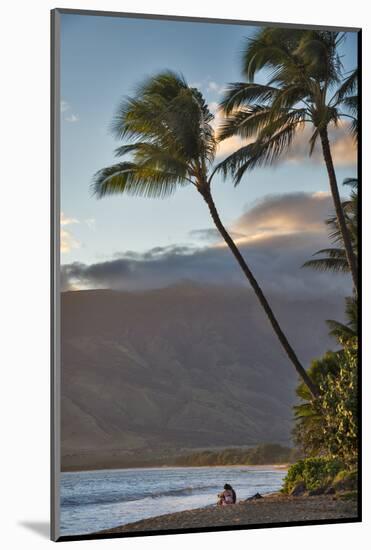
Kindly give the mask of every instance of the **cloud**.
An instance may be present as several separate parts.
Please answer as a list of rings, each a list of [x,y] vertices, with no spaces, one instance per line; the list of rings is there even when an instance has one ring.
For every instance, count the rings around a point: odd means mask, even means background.
[[[89,228],[90,229],[95,229],[96,222],[95,218],[89,218],[84,220],[86,224]]]
[[[65,118],[66,121],[69,122],[73,123],[79,121],[79,116],[73,113],[70,113],[72,114],[66,117]]]
[[[351,290],[347,276],[313,272],[300,267],[313,253],[329,245],[324,219],[330,212],[330,200],[327,194],[301,194],[268,197],[245,212],[232,226],[232,230],[244,234],[239,243],[240,250],[265,292],[280,294],[288,298],[296,299],[329,295],[344,296]],[[130,251],[116,254],[112,260],[92,264],[74,263],[62,266],[63,289],[106,288],[131,291],[164,287],[186,280],[209,284],[246,285],[246,280],[229,249],[219,242],[202,247],[177,246],[157,247],[142,253]],[[214,228],[204,230],[205,237],[214,238]]]
[[[61,111],[62,112],[63,112],[67,111],[70,107],[70,106],[67,101],[63,100],[61,100],[61,105],[60,103]]]
[[[330,193],[324,192],[307,193],[299,192],[285,195],[271,195],[255,203],[254,207],[246,211],[233,225],[233,229],[243,236],[238,241],[247,243],[280,235],[303,234],[324,234],[324,220],[333,214],[333,203]]]
[[[69,230],[65,229],[66,226],[80,223],[77,219],[66,217],[62,211],[61,216],[60,223],[61,227],[60,236],[60,248],[62,253],[68,253],[71,249],[80,247],[80,243],[74,238]]]
[[[338,166],[352,166],[357,164],[357,147],[349,131],[350,127],[349,123],[341,121],[336,128],[333,124],[329,129],[329,138],[334,164]],[[318,138],[315,148],[311,157],[309,157],[309,141],[314,129],[307,125],[306,128],[297,134],[289,151],[285,156],[286,162],[298,164],[305,162],[313,162],[320,164],[324,162],[320,141]]]
[[[190,237],[203,241],[210,243],[216,242],[220,241],[221,237],[219,231],[215,228],[208,228],[206,229],[196,229],[189,232]],[[243,233],[239,233],[235,231],[229,230],[229,234],[231,235],[233,239],[243,238],[245,236]]]
[[[213,92],[218,94],[222,94],[225,90],[225,85],[221,85],[214,81],[209,81],[206,88],[208,92]]]
[[[74,218],[70,218],[66,216],[62,211],[60,221],[61,226],[71,225],[72,224],[76,224],[80,222],[78,220]]]
[[[237,136],[233,136],[224,140],[218,144],[216,154],[216,158],[219,162],[222,159],[227,157],[242,147],[254,141],[253,139],[248,140],[244,140]]]
[[[75,113],[70,113],[69,115],[65,115],[63,119],[65,121],[72,123],[79,121],[79,115]],[[66,113],[65,112],[70,110],[71,108],[70,104],[66,101],[65,100],[61,100],[60,106],[61,110],[62,113]]]

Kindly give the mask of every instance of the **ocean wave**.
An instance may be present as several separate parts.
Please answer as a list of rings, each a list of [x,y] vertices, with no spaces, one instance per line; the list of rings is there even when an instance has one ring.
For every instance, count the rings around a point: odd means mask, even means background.
[[[181,488],[162,490],[156,492],[144,491],[127,495],[121,494],[123,493],[112,492],[101,494],[91,494],[65,495],[61,497],[61,505],[66,507],[71,506],[82,506],[103,504],[111,504],[123,502],[131,502],[146,499],[159,499],[169,497],[192,496],[190,495],[209,493],[213,488],[216,492],[220,487],[216,485],[198,485],[194,486],[189,486]]]
[[[159,498],[169,496],[184,496],[191,495],[196,493],[198,494],[208,492],[212,489],[218,490],[219,486],[213,485],[207,485],[209,486],[202,485],[197,486],[191,486],[183,488],[166,490],[167,491],[161,491],[157,493],[150,495],[153,498]]]

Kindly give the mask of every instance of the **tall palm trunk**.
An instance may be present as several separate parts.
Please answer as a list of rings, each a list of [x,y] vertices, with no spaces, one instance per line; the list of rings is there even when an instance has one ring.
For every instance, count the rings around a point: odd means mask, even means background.
[[[328,173],[331,191],[334,203],[336,215],[344,246],[347,261],[351,272],[354,288],[357,294],[358,288],[358,274],[357,261],[353,249],[349,230],[347,226],[342,206],[337,183],[336,175],[333,163],[331,151],[328,136],[327,127],[319,132],[320,133],[323,155]]]
[[[312,381],[303,367],[280,326],[263,292],[253,274],[246,263],[238,248],[229,234],[221,221],[214,202],[209,188],[202,187],[198,189],[208,206],[211,215],[216,227],[231,251],[241,268],[252,287],[272,326],[280,342],[289,358],[293,364],[297,372],[307,386],[314,398],[318,396],[318,389]]]

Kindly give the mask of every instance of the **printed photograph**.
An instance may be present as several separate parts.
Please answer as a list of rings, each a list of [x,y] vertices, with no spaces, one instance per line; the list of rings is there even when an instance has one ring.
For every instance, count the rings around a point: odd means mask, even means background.
[[[359,521],[358,496],[358,246],[358,31],[287,26],[101,14],[82,14],[59,10],[60,173],[59,177],[60,227],[60,474],[57,479],[59,537],[128,535],[318,522]]]

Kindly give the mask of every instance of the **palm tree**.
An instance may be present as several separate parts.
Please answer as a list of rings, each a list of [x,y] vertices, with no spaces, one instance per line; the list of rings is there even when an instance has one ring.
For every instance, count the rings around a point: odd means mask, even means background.
[[[326,320],[327,324],[330,330],[329,334],[335,338],[341,345],[345,345],[348,341],[353,341],[357,338],[358,332],[358,309],[357,298],[353,296],[345,297],[345,314],[347,319],[346,323],[342,323],[338,321],[334,320]]]
[[[346,260],[346,256],[342,241],[342,237],[335,215],[326,220],[326,223],[331,229],[329,236],[333,243],[339,246],[323,249],[317,252],[313,255],[324,254],[326,257],[313,259],[304,263],[302,267],[309,267],[319,271],[345,272],[349,272],[349,266]],[[335,320],[326,320],[327,324],[330,329],[329,334],[338,340],[341,345],[357,337],[358,329],[358,305],[357,296],[350,296],[345,298],[345,313],[347,320],[345,324]],[[350,235],[355,256],[357,256],[358,226],[358,214],[357,210],[358,198],[357,188],[359,181],[355,178],[348,178],[344,180],[343,184],[351,187],[352,189],[349,199],[343,202],[342,205]]]
[[[201,93],[195,88],[189,87],[182,75],[167,71],[146,80],[137,90],[136,96],[124,100],[119,107],[112,125],[113,134],[120,139],[127,139],[132,142],[119,147],[116,151],[117,156],[131,155],[130,159],[100,170],[94,177],[93,188],[96,195],[100,198],[110,194],[123,193],[163,199],[175,192],[177,188],[192,185],[206,203],[214,223],[254,290],[279,340],[298,373],[310,390],[313,397],[317,396],[317,388],[310,379],[280,326],[263,292],[254,276],[221,220],[212,197],[211,184],[217,168],[212,168],[215,157],[217,142],[212,125],[213,116],[209,110]]]
[[[346,254],[342,237],[337,220],[336,216],[331,216],[325,222],[330,229],[329,238],[333,242],[334,246],[330,248],[322,249],[316,252],[314,256],[322,254],[324,257],[312,259],[304,263],[302,267],[309,267],[319,271],[345,272],[349,272],[349,265],[346,258]],[[357,259],[358,237],[358,214],[357,210],[358,200],[358,191],[357,193],[358,180],[354,178],[346,178],[342,184],[351,186],[352,190],[349,199],[342,202],[342,206],[351,240],[353,251]]]
[[[355,290],[358,282],[357,263],[341,203],[329,140],[328,129],[330,125],[338,125],[341,120],[350,119],[350,133],[357,139],[357,69],[345,75],[337,48],[344,39],[344,33],[273,28],[263,28],[254,38],[248,40],[243,55],[243,73],[247,81],[230,84],[221,103],[226,119],[221,129],[220,138],[224,139],[234,135],[255,140],[230,156],[221,167],[225,175],[233,173],[237,185],[240,181],[246,170],[262,165],[269,165],[290,147],[297,132],[309,124],[313,130],[309,143],[309,155],[313,152],[316,142],[320,140],[327,171],[337,219]],[[254,82],[255,74],[263,68],[271,71],[267,85]]]
[[[295,443],[306,455],[315,456],[323,453],[324,440],[323,431],[324,419],[319,400],[313,401],[308,389],[303,383],[299,383],[296,389],[296,394],[300,400],[299,404],[293,406],[296,424],[293,430],[293,438]],[[322,358],[313,360],[308,370],[309,375],[319,387],[322,386],[328,376],[336,376],[339,371],[339,358],[342,352],[337,352],[327,351]]]

